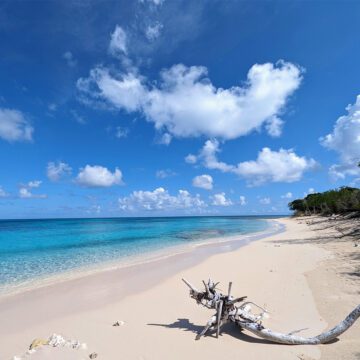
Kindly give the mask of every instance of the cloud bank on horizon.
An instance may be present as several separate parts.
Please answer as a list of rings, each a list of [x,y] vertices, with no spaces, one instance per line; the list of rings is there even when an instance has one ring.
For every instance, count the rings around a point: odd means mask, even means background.
[[[61,71],[69,74],[71,81],[65,85],[66,79],[58,80],[59,89],[54,90],[46,78],[32,78],[31,96],[26,86],[16,86],[12,93],[0,88],[0,150],[3,155],[2,166],[7,175],[0,175],[0,217],[27,217],[22,200],[31,201],[36,210],[35,216],[47,216],[39,202],[44,202],[53,216],[104,216],[170,214],[283,213],[287,211],[287,202],[306,193],[348,184],[356,186],[360,179],[360,94],[351,92],[356,101],[346,107],[346,113],[339,117],[343,103],[337,104],[337,111],[326,113],[326,126],[314,122],[323,109],[309,107],[307,93],[312,94],[312,85],[325,92],[327,84],[315,84],[311,57],[296,56],[289,50],[282,51],[281,56],[265,45],[261,56],[243,56],[247,61],[241,61],[242,52],[218,42],[219,53],[214,54],[205,44],[214,36],[204,21],[213,15],[205,4],[199,5],[150,0],[128,5],[129,16],[121,21],[112,14],[111,23],[104,23],[104,32],[96,48],[71,47],[64,41],[57,61],[48,55],[53,68],[64,66]],[[174,37],[174,24],[168,22],[168,14],[176,8],[184,11],[175,22],[187,25]],[[236,37],[221,22],[217,36],[231,42]],[[74,22],[79,5],[71,2],[64,10]],[[208,57],[186,51],[189,44],[201,47]],[[26,48],[16,48],[8,41],[5,50],[26,54]],[[85,21],[74,33],[81,38],[84,26],[94,26]],[[98,8],[90,4],[81,9],[91,14]],[[239,60],[234,61],[219,55],[222,50]],[[48,98],[50,92],[62,94],[57,100]],[[37,83],[45,83],[49,90],[45,94]],[[22,171],[15,171],[11,164],[18,163],[20,168],[23,160]],[[24,102],[12,94],[17,91],[23,93]],[[103,31],[101,27],[90,27],[93,34]],[[291,30],[293,25],[281,18],[282,23]],[[67,203],[70,197],[75,199],[70,209]],[[230,6],[235,13],[239,10],[235,3]],[[48,24],[39,22],[45,31]],[[8,66],[4,60],[0,67]],[[5,27],[0,32],[11,31]],[[40,184],[44,192],[39,193]]]

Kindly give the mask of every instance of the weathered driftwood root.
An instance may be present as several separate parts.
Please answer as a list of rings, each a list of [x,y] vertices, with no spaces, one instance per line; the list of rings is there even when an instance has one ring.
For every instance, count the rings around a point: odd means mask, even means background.
[[[245,329],[253,333],[259,337],[270,341],[284,344],[295,345],[312,345],[328,343],[335,339],[344,332],[351,327],[360,316],[360,305],[358,305],[345,319],[336,326],[330,330],[324,332],[317,336],[308,338],[303,337],[294,335],[290,335],[279,333],[263,327],[255,323],[241,322],[240,326]]]
[[[199,291],[191,284],[187,280],[183,279],[185,283],[190,289],[190,296],[199,304],[211,309],[216,310],[216,314],[212,316],[201,333],[198,334],[196,338],[198,340],[207,333],[210,329],[215,328],[217,337],[219,336],[221,325],[228,321],[232,322],[239,326],[241,329],[245,329],[253,333],[259,337],[277,343],[293,345],[313,345],[327,343],[332,341],[352,326],[360,316],[360,304],[341,322],[333,328],[314,337],[307,338],[295,335],[297,331],[286,334],[278,333],[264,327],[262,323],[266,310],[255,304],[250,302],[243,302],[246,297],[234,298],[231,295],[231,289],[232,283],[229,284],[228,294],[224,295],[218,292],[213,281],[209,280],[207,284],[204,281],[205,291]],[[251,313],[251,309],[250,304],[254,304],[257,308],[262,310],[262,313],[258,315]]]

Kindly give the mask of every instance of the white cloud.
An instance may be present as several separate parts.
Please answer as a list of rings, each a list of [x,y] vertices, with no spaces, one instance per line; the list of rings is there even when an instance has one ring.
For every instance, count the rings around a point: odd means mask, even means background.
[[[32,136],[34,129],[25,118],[24,114],[17,110],[12,109],[0,108],[0,138],[1,138],[10,142],[19,141],[32,141]]]
[[[77,65],[77,61],[74,57],[72,53],[69,51],[68,51],[63,54],[63,60],[64,58],[66,62],[69,67],[75,67]]]
[[[79,185],[87,187],[110,187],[110,186],[122,184],[122,172],[117,167],[113,173],[106,168],[98,165],[93,166],[89,165],[86,165],[85,168],[81,168],[76,178],[76,181]]]
[[[309,188],[307,192],[304,192],[304,197],[308,196],[307,195],[315,193],[315,189],[313,188]]]
[[[156,171],[156,177],[162,179],[173,176],[177,175],[176,174],[176,173],[169,169],[165,169],[167,170],[160,170]]]
[[[172,140],[172,136],[168,133],[164,133],[158,142],[159,144],[168,145],[170,144]]]
[[[121,138],[126,138],[129,132],[129,129],[118,126],[117,128],[116,126],[116,129],[115,136],[120,139]]]
[[[126,73],[110,74],[108,69],[98,67],[92,70],[89,77],[78,80],[77,85],[82,95],[93,101],[102,101],[118,109],[141,112],[149,122],[153,122],[157,130],[165,129],[174,136],[183,137],[205,136],[226,139],[233,139],[259,129],[265,122],[268,127],[268,131],[275,136],[280,134],[281,122],[277,117],[284,109],[287,99],[299,86],[301,82],[301,69],[296,65],[280,61],[275,65],[270,63],[253,65],[249,71],[245,85],[241,86],[234,86],[228,89],[216,88],[207,76],[207,68],[199,66],[186,67],[182,64],[175,65],[168,69],[163,70],[160,75],[161,79],[157,86],[150,82],[146,84],[144,78],[134,69]]]
[[[281,198],[286,199],[290,199],[294,196],[293,195],[291,192],[287,192],[287,193],[281,196]]]
[[[265,127],[269,135],[273,137],[277,137],[281,136],[282,132],[282,128],[284,124],[284,121],[283,121],[276,116],[273,116],[267,121]]]
[[[302,177],[304,172],[315,168],[317,164],[316,164],[315,160],[299,156],[291,149],[287,150],[282,148],[278,151],[273,151],[268,148],[263,148],[258,154],[257,160],[241,162],[236,167],[235,173],[243,177],[248,180],[249,184],[254,185],[260,185],[267,182],[287,182],[289,183],[299,181]]]
[[[265,198],[261,198],[259,201],[261,204],[268,205],[271,203],[271,199],[268,197],[263,197]]]
[[[30,198],[34,195],[26,188],[20,188],[19,191],[19,197],[22,198]]]
[[[347,114],[338,118],[333,128],[333,132],[320,139],[322,145],[327,148],[335,151],[339,154],[340,164],[335,164],[330,167],[329,172],[334,179],[344,179],[347,175],[354,176],[360,176],[360,168],[356,166],[360,160],[360,95],[358,95],[355,104],[346,106]]]
[[[77,82],[77,87],[83,96],[90,98],[85,101],[94,104],[104,101],[109,105],[118,109],[123,109],[128,112],[140,111],[143,101],[147,94],[142,82],[142,78],[133,73],[121,74],[116,77],[112,76],[107,68],[98,67],[91,70],[89,78],[80,78]]]
[[[60,180],[63,176],[68,175],[70,175],[72,171],[72,168],[66,163],[58,161],[57,163],[53,162],[49,162],[47,166],[47,176],[50,180],[55,182]]]
[[[37,188],[41,185],[42,181],[39,180],[36,180],[28,182],[27,186],[30,188]]]
[[[219,170],[223,172],[228,172],[236,174],[246,179],[249,185],[254,186],[260,185],[269,182],[294,182],[300,180],[304,172],[315,168],[317,164],[314,160],[299,156],[291,149],[287,150],[281,149],[278,151],[273,151],[268,148],[264,148],[259,152],[256,160],[242,162],[235,165],[228,164],[218,160],[217,155],[220,152],[218,140],[208,140],[205,143],[198,156],[191,155],[191,160],[195,162],[200,159],[206,168]]]
[[[212,205],[217,206],[229,206],[233,204],[231,200],[226,198],[226,196],[225,192],[223,192],[221,193],[215,194],[209,198],[213,199],[212,200]]]
[[[127,36],[125,31],[118,25],[117,24],[114,31],[111,35],[111,38],[109,46],[109,52],[114,56],[118,55],[122,53],[126,54],[127,52]]]
[[[245,196],[241,196],[239,197],[240,203],[241,206],[245,206],[247,204],[246,197]]]
[[[203,160],[205,168],[219,170],[223,172],[233,172],[235,168],[233,165],[230,165],[225,163],[218,160],[216,154],[221,152],[219,147],[219,143],[218,141],[214,139],[215,140],[207,140],[204,145],[199,154],[198,158]]]
[[[213,187],[213,179],[210,175],[205,174],[194,177],[192,184],[194,187],[203,188],[201,189],[211,190]]]
[[[161,23],[157,22],[155,24],[151,25],[150,25],[146,28],[145,33],[146,36],[149,41],[153,41],[157,39],[160,36],[163,26]]]
[[[151,191],[134,191],[129,196],[120,198],[118,200],[120,209],[129,211],[144,210],[150,211],[155,210],[160,211],[177,210],[206,207],[205,202],[201,200],[199,195],[192,196],[187,190],[179,190],[177,195],[170,195],[166,189],[161,187]]]
[[[19,189],[19,197],[22,198],[47,198],[47,195],[45,194],[33,194],[31,191],[31,189],[35,188],[39,188],[42,182],[43,181],[35,180],[33,181],[31,181],[26,184],[22,184]]]
[[[197,161],[197,157],[195,155],[191,154],[187,155],[185,158],[185,162],[189,163],[190,164],[195,164]]]

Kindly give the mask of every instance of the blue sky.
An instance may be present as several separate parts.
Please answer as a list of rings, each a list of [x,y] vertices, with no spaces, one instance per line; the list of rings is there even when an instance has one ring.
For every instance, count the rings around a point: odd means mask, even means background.
[[[251,214],[287,214],[287,203],[307,193],[347,185],[358,186],[360,179],[360,169],[355,166],[360,158],[360,50],[358,38],[360,2],[234,1],[196,1],[143,0],[110,2],[88,1],[0,2],[0,218],[130,216]]]

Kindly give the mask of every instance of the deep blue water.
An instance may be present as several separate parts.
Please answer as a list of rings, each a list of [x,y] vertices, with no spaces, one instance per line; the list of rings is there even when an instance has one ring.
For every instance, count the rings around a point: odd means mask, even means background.
[[[203,239],[238,234],[248,234],[254,232],[267,230],[269,223],[264,219],[249,217],[175,217],[171,218],[120,218],[98,219],[57,219],[35,220],[0,220],[0,291],[10,287],[25,284],[30,281],[81,268],[88,268],[153,251],[165,249],[173,246],[198,242]]]

